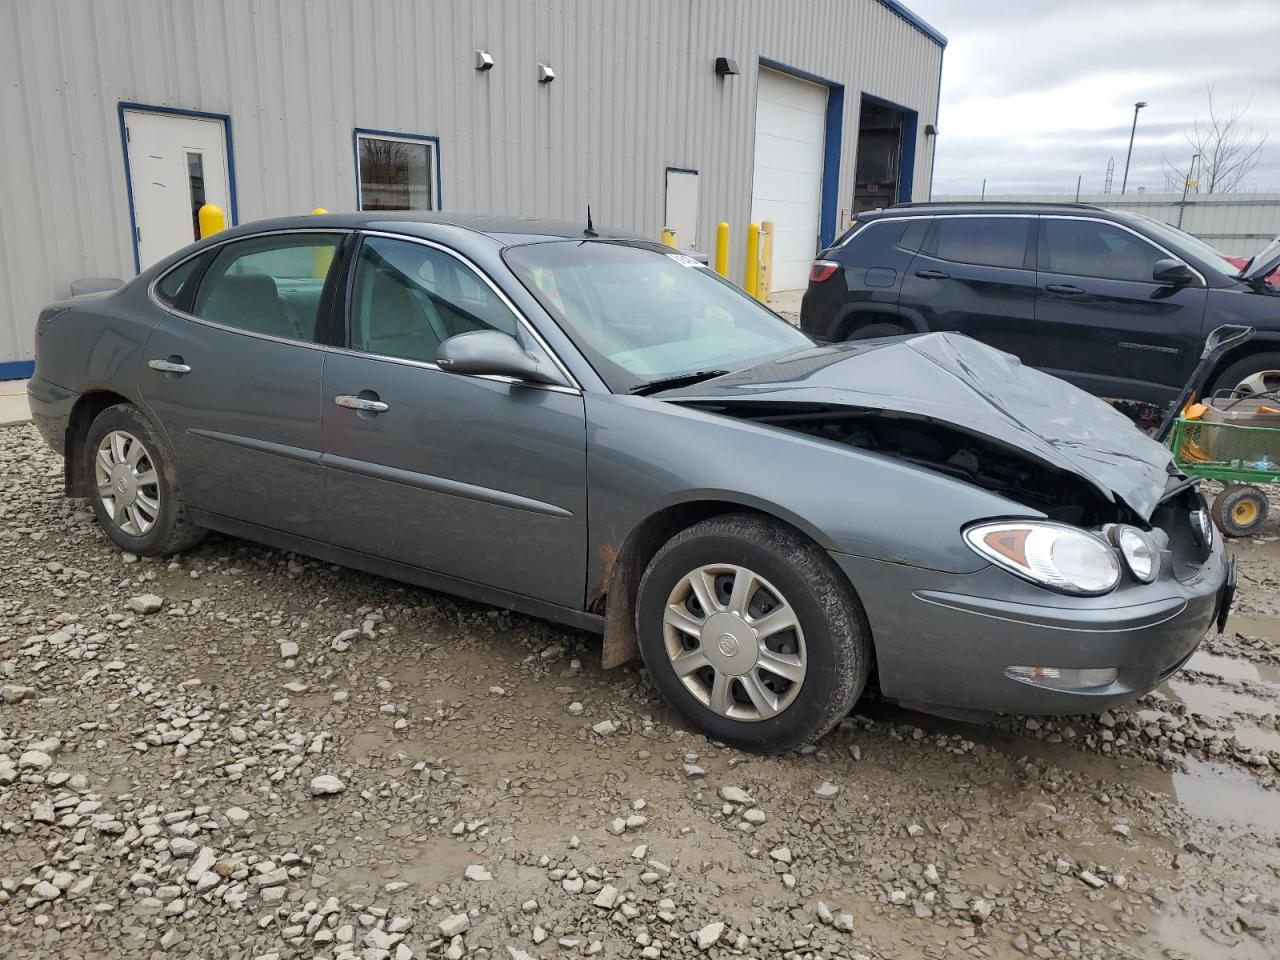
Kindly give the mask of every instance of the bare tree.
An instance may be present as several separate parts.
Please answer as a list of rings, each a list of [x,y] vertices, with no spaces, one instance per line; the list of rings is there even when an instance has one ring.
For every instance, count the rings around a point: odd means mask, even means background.
[[[1198,155],[1195,165],[1196,193],[1228,193],[1238,190],[1245,179],[1260,161],[1267,134],[1243,120],[1251,103],[1234,104],[1223,112],[1214,103],[1214,88],[1211,83],[1206,85],[1208,101],[1208,119],[1197,117],[1193,125],[1186,133],[1186,139],[1192,153]],[[1179,161],[1162,156],[1166,189],[1181,190],[1185,179],[1191,176],[1191,169],[1183,170]]]

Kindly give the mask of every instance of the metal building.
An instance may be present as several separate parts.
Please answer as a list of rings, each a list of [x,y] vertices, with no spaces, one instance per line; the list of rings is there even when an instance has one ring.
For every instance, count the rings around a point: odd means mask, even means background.
[[[860,209],[929,194],[944,37],[894,0],[0,0],[0,377],[24,376],[31,369],[33,320],[43,303],[69,294],[73,279],[98,276],[125,278],[196,237],[195,211],[204,201],[222,205],[233,223],[314,209],[439,209],[582,217],[657,238],[664,225],[676,229],[679,243],[711,253],[720,220],[733,227],[731,278],[743,278],[747,223],[774,220],[774,290],[804,286],[811,255]]]

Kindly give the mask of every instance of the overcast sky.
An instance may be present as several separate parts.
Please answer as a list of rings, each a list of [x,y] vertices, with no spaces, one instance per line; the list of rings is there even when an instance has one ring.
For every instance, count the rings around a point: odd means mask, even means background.
[[[1074,192],[1077,175],[1083,175],[1083,192],[1102,192],[1108,158],[1115,158],[1114,192],[1119,192],[1135,100],[1149,101],[1139,116],[1128,187],[1163,190],[1162,153],[1185,169],[1193,152],[1182,135],[1198,115],[1207,116],[1206,83],[1214,83],[1216,105],[1252,103],[1244,120],[1270,135],[1261,162],[1248,179],[1250,189],[1280,192],[1280,3],[1275,0],[1225,0],[1189,2],[1169,0],[905,0],[909,7],[947,36],[933,194],[978,193],[985,176],[988,193]]]

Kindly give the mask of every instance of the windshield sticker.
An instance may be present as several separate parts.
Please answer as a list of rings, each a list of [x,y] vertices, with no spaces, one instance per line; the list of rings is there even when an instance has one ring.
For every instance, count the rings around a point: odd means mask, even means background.
[[[693,267],[695,268],[703,266],[695,259],[680,253],[666,254],[671,259],[680,264],[686,267]]]

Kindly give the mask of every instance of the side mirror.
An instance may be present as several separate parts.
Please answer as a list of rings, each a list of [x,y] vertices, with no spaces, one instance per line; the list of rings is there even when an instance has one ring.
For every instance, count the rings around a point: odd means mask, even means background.
[[[1156,262],[1153,269],[1153,281],[1160,283],[1178,285],[1189,284],[1195,280],[1195,274],[1187,264],[1177,259],[1167,258]]]
[[[529,383],[563,385],[562,379],[525,351],[514,337],[496,330],[477,330],[458,334],[443,342],[437,352],[436,363],[442,370],[462,374],[499,376],[512,378]]]

